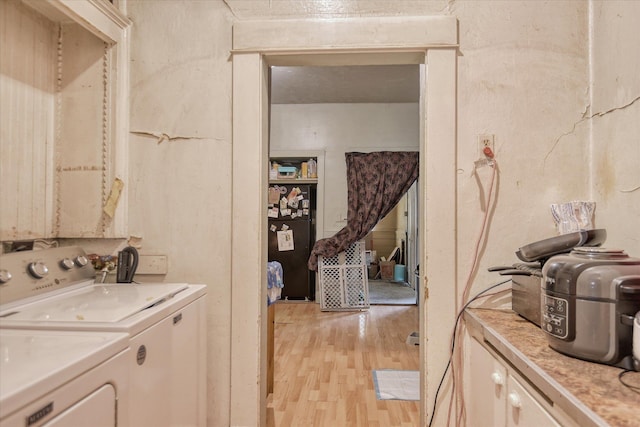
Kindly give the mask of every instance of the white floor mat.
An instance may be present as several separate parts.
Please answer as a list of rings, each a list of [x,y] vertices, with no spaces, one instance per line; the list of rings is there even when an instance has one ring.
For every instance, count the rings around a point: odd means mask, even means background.
[[[419,371],[400,370],[374,370],[372,372],[376,395],[378,400],[411,400],[416,401],[420,400],[420,393],[419,389],[420,383],[420,375]]]

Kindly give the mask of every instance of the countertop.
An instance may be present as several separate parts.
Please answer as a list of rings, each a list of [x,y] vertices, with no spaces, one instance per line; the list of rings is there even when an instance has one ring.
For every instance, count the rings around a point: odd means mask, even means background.
[[[527,379],[548,397],[580,426],[606,426],[635,427],[640,426],[640,395],[622,385],[617,377],[621,369],[610,366],[584,361],[561,354],[549,347],[544,334],[537,326],[521,317],[511,310],[498,310],[474,308],[466,310],[464,317],[469,331],[471,335],[490,344],[494,348]],[[625,376],[625,382],[640,387],[640,373],[630,373]]]

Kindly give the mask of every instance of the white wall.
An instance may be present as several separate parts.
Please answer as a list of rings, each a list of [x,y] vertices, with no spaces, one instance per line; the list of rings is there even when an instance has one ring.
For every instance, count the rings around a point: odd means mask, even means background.
[[[221,1],[164,1],[158,2],[128,1],[128,14],[134,22],[131,39],[131,115],[130,162],[130,233],[142,237],[141,254],[168,254],[169,265],[165,281],[182,281],[208,284],[208,424],[214,426],[228,426],[230,398],[230,351],[231,273],[230,269],[231,187],[231,63],[228,59],[231,42],[231,14]],[[133,132],[161,132],[173,138],[159,143],[157,139]]]
[[[17,0],[0,2],[0,24],[2,28],[0,35],[0,90],[2,94],[0,98],[0,180],[0,240],[16,240],[51,237],[52,232],[52,215],[51,184],[53,173],[43,166],[52,160],[54,132],[56,74],[55,70],[57,42],[57,25],[43,18]],[[37,44],[37,50],[31,48]]]
[[[593,2],[593,24],[594,38],[592,56],[593,60],[592,97],[586,116],[593,117],[582,122],[577,126],[584,127],[593,126],[592,157],[592,184],[593,198],[597,204],[596,216],[597,226],[606,228],[608,234],[606,246],[624,249],[628,254],[640,257],[640,78],[640,50],[638,46],[637,23],[640,17],[640,2],[630,1]]]
[[[581,118],[588,100],[588,2],[550,2],[522,1],[496,3],[490,2],[457,2],[454,9],[460,23],[458,158],[458,280],[463,281],[468,277],[485,210],[483,203],[490,181],[489,168],[479,169],[479,179],[474,174],[474,161],[477,157],[477,135],[481,133],[495,134],[495,149],[499,172],[496,179],[495,210],[490,220],[474,286],[478,291],[499,280],[495,274],[485,271],[488,266],[516,262],[515,251],[526,243],[557,235],[549,208],[552,203],[588,199],[590,194],[588,184],[589,142],[587,129],[573,129],[574,123]]]
[[[325,150],[325,164],[324,177],[325,181],[324,212],[324,230],[318,230],[318,237],[330,237],[346,225],[347,211],[347,194],[345,152],[356,151],[366,152],[375,151],[417,151],[419,146],[419,118],[418,105],[413,103],[381,104],[352,104],[272,104],[271,119],[271,135],[270,146],[271,150]]]

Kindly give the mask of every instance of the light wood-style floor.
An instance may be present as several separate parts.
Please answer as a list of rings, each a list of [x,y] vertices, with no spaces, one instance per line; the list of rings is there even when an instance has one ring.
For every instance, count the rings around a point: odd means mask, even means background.
[[[417,426],[419,422],[419,401],[377,400],[371,370],[387,369],[419,370],[419,346],[405,344],[410,333],[418,330],[418,306],[372,306],[368,311],[356,312],[322,312],[318,303],[280,302],[275,304],[275,354],[274,393],[268,397],[267,417],[269,427],[300,426],[357,426],[388,427]]]

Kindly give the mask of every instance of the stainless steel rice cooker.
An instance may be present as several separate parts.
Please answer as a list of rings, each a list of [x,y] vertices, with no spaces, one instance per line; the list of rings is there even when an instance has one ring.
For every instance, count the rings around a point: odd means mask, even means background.
[[[567,355],[586,360],[620,367],[631,370],[638,370],[638,362],[634,363],[633,352],[633,327],[635,315],[640,311],[640,258],[630,257],[622,250],[593,247],[577,247],[567,254],[553,256],[544,264],[541,294],[541,328],[546,334],[550,348]]]

